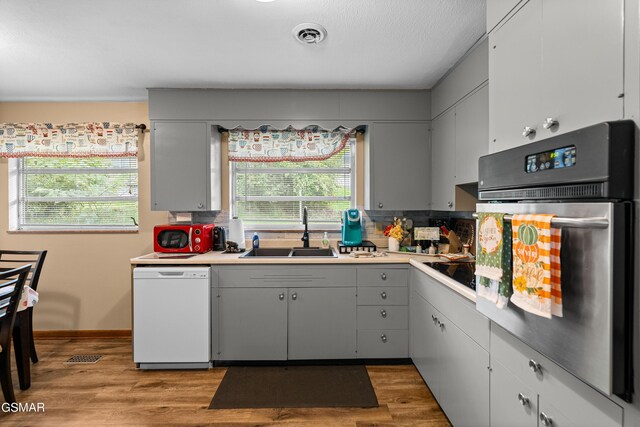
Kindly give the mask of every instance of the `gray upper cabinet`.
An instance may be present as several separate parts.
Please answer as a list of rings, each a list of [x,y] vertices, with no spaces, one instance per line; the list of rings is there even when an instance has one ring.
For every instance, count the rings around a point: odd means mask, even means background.
[[[432,153],[431,176],[431,198],[432,202],[431,207],[434,210],[455,210],[455,192],[456,148],[456,113],[454,107],[440,116],[432,122]]]
[[[212,137],[210,124],[203,122],[153,122],[151,137],[151,155],[152,159],[151,178],[151,210],[187,211],[210,210],[220,209],[219,184],[214,188],[216,182],[213,178],[217,172],[219,178],[219,146]]]
[[[489,110],[488,87],[485,86],[455,106],[456,119],[455,136],[455,184],[466,184],[478,181],[478,158],[489,153]]]
[[[376,122],[372,126],[365,142],[365,209],[370,210],[429,210],[430,201],[429,170],[431,165],[429,127],[428,123]]]
[[[523,1],[521,0],[488,0],[486,8],[486,29],[488,33],[512,10],[520,3]]]
[[[531,0],[489,35],[490,121],[491,152],[499,151],[608,120],[623,119],[623,42],[624,0],[601,1],[595,0],[574,1]]]
[[[344,287],[340,288],[289,288],[288,331],[288,359],[347,359],[356,357],[356,287]]]

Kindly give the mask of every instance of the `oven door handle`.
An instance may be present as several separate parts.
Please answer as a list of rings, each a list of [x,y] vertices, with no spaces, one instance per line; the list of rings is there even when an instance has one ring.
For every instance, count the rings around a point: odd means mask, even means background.
[[[563,227],[574,228],[588,228],[605,229],[609,227],[609,219],[606,217],[593,217],[575,218],[553,217],[551,221],[551,225],[557,228]],[[504,215],[504,221],[512,221],[512,215]],[[473,213],[472,216],[477,219],[478,217],[478,213]]]

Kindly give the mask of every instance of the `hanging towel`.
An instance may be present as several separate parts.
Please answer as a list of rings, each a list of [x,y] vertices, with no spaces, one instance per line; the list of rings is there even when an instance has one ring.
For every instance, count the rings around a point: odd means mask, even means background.
[[[512,219],[513,261],[513,293],[511,300],[514,304],[526,311],[549,319],[554,315],[562,318],[562,303],[560,281],[560,252],[561,230],[556,228],[551,228],[551,221],[554,215],[541,214],[533,215],[514,215]]]
[[[504,308],[508,302],[511,292],[511,224],[504,222],[504,213],[478,213],[478,234],[476,256],[476,274],[478,278],[477,295],[497,304],[498,308]]]

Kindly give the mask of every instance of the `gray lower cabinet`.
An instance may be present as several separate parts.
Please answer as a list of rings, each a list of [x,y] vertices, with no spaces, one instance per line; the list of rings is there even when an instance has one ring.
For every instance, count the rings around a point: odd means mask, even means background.
[[[356,332],[357,315],[356,294],[356,269],[352,267],[315,265],[311,266],[223,266],[219,268],[218,308],[219,318],[219,360],[243,360],[344,359],[355,358],[357,341]]]
[[[221,360],[287,360],[287,288],[220,288],[219,293],[219,347]]]
[[[444,288],[439,282],[415,270],[411,276],[411,293],[410,304],[411,358],[449,419],[454,426],[489,426],[489,366],[489,352],[478,343],[447,316],[443,312],[455,306],[462,297]],[[430,287],[435,287],[434,303],[443,305],[436,307],[428,301]],[[478,316],[482,323],[487,321],[478,313],[472,313],[471,316]],[[461,326],[474,319],[470,318],[460,321]],[[485,323],[485,332],[488,336],[488,323]]]
[[[594,426],[621,427],[623,423],[623,408],[591,387],[581,381],[495,324],[492,324],[491,331],[491,420],[492,426],[573,426]]]
[[[356,357],[356,287],[342,287],[338,288],[289,288],[288,323],[288,359],[347,359]]]
[[[425,184],[429,177],[431,152],[430,145],[429,125],[424,122],[375,122],[372,126],[365,144],[365,210],[428,210],[430,202],[430,187]]]
[[[504,366],[498,362],[493,361],[492,366],[490,386],[490,403],[491,427],[537,427],[538,403],[538,395],[534,392],[521,381],[514,376],[510,374]]]
[[[362,266],[357,269],[357,348],[359,358],[408,358],[408,323],[408,271],[406,266],[391,266]]]

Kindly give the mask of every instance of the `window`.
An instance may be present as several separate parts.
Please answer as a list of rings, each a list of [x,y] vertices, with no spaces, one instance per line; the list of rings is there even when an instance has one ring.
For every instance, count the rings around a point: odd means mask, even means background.
[[[355,206],[355,139],[352,138],[342,151],[326,160],[299,162],[230,162],[231,202],[232,215],[242,218],[245,224],[253,228],[270,229],[286,229],[299,226],[302,222],[303,207],[307,207],[309,223],[317,228],[328,228],[335,229],[339,227],[342,211]]]
[[[25,157],[11,160],[10,174],[11,190],[10,198],[11,214],[11,228],[19,230],[94,229],[137,229],[138,207],[138,165],[136,157],[106,158],[102,157],[80,158],[58,158]]]

